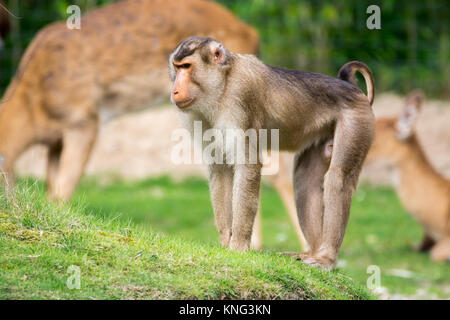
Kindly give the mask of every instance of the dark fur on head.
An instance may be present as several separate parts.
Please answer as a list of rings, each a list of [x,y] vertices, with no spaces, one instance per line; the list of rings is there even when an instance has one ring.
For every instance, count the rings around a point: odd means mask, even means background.
[[[225,61],[222,63],[225,64],[230,61],[230,54],[228,50],[219,42],[214,39],[206,37],[192,37],[185,40],[179,45],[175,51],[174,55],[172,57],[174,62],[180,62],[185,58],[193,54],[198,50],[203,61],[203,62],[207,63],[211,62],[211,55],[207,45],[212,42],[216,42],[225,52]]]
[[[177,48],[178,48],[173,56],[173,60],[176,61],[180,61],[186,57],[190,56],[191,55],[197,50],[202,48],[209,42],[214,40],[210,38],[198,37],[192,37],[185,40],[179,44]]]

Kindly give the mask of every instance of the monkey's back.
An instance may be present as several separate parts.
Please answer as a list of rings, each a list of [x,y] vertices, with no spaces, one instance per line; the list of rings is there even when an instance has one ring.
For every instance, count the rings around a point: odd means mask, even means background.
[[[281,76],[273,80],[279,86],[283,86],[283,82],[287,79],[299,87],[299,93],[306,95],[314,100],[318,105],[336,106],[343,101],[350,106],[356,103],[364,93],[356,86],[350,83],[337,78],[322,74],[313,72],[289,69],[271,66],[267,66],[277,75]]]

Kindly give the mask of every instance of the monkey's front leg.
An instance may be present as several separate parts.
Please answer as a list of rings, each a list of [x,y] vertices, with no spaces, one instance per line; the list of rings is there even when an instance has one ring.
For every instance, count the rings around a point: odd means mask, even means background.
[[[230,242],[232,232],[231,228],[232,226],[232,199],[233,177],[233,168],[224,164],[213,164],[208,167],[209,178],[211,197],[214,213],[216,226],[220,234],[221,244],[224,246],[228,246]]]
[[[259,197],[261,174],[261,164],[239,164],[235,166],[233,186],[232,205],[233,218],[232,225],[232,235],[230,243],[230,248],[234,250],[245,251],[249,249],[251,240],[253,226],[259,203]]]

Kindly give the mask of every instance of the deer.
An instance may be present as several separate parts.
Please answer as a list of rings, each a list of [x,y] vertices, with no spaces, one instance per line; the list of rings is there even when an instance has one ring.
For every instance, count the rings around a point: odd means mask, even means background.
[[[398,173],[398,182],[395,187],[401,203],[412,216],[423,228],[425,234],[422,242],[417,249],[423,252],[430,252],[431,259],[437,262],[450,260],[450,180],[441,175],[432,165],[424,151],[416,130],[416,124],[424,102],[424,93],[418,90],[414,90],[407,95],[402,112],[397,117],[381,118],[376,121],[376,132],[374,141],[366,159],[366,163],[370,163],[378,159],[384,159],[394,166]]]

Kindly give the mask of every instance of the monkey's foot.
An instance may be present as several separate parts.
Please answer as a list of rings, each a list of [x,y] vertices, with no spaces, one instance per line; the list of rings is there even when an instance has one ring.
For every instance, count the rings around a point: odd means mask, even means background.
[[[220,232],[221,245],[224,247],[229,247],[230,242],[231,238],[231,232],[222,232],[221,234]]]
[[[293,257],[297,257],[299,254],[299,252],[291,251],[287,251],[289,252],[279,252],[279,254],[284,255],[290,256]]]
[[[300,253],[295,256],[295,260],[300,260],[305,264],[322,269],[328,271],[332,270],[334,269],[336,265],[336,261],[332,259],[326,257],[314,255],[309,252],[303,252],[305,253]]]
[[[250,246],[250,241],[248,240],[237,240],[236,238],[232,237],[229,246],[229,248],[233,250],[240,251],[245,251],[249,250]]]

